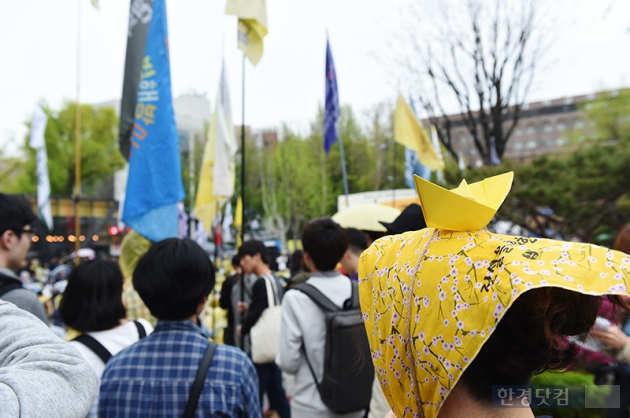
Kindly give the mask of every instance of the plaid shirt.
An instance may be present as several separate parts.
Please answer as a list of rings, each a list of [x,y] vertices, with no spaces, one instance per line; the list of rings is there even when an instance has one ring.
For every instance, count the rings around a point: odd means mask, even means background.
[[[152,334],[120,352],[109,360],[101,380],[99,407],[99,417],[182,417],[190,390],[208,342],[196,324],[189,320],[179,321],[159,321]],[[196,417],[226,416],[233,417],[261,417],[257,374],[249,358],[241,350],[221,344],[215,352],[196,412]]]

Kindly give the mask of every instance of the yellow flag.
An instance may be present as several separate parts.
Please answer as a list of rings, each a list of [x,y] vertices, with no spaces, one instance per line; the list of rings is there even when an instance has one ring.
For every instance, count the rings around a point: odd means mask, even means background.
[[[394,137],[395,141],[403,145],[416,151],[420,162],[429,168],[433,171],[444,169],[444,163],[440,158],[431,144],[431,140],[428,134],[418,121],[412,109],[402,96],[399,94],[395,116],[395,128]]]
[[[235,15],[239,18],[238,25],[238,46],[253,65],[257,65],[263,54],[263,38],[268,34],[267,23],[266,5],[265,0],[228,0],[226,6],[225,14]]]
[[[208,138],[205,145],[203,161],[202,165],[194,210],[196,218],[201,220],[205,230],[209,234],[212,232],[214,219],[219,210],[229,197],[214,195],[214,172],[215,156],[217,137],[218,112],[216,107],[211,124],[211,128],[208,134]]]
[[[236,248],[238,249],[242,244],[241,235],[241,231],[243,222],[243,218],[242,214],[243,210],[243,203],[240,195],[237,199],[237,201],[233,224],[237,232],[236,235]]]

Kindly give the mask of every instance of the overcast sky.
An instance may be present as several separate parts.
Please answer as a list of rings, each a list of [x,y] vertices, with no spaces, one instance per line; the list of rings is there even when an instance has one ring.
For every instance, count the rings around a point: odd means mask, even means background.
[[[386,55],[386,44],[396,29],[397,8],[404,7],[405,0],[267,0],[269,33],[265,40],[263,58],[256,68],[246,64],[246,123],[256,128],[273,128],[285,123],[305,133],[324,95],[325,36],[328,29],[338,76],[341,104],[351,104],[358,115],[381,101],[394,101],[399,80],[384,70],[382,63],[373,57]],[[42,100],[57,108],[65,100],[75,100],[77,73],[77,0],[0,0],[0,147],[14,154],[26,131],[24,122],[30,119],[35,105]],[[605,88],[616,88],[630,85],[630,1],[557,0],[553,2],[556,13],[572,23],[562,33],[551,52],[551,65],[538,80],[529,98],[539,100],[588,93]],[[224,15],[225,0],[167,0],[171,56],[172,86],[174,96],[192,92],[205,93],[214,105],[223,49],[231,90],[234,122],[241,124],[241,55],[236,46],[236,17]],[[117,98],[121,96],[129,0],[100,0],[100,10],[93,9],[89,0],[81,0],[81,102],[96,103]]]

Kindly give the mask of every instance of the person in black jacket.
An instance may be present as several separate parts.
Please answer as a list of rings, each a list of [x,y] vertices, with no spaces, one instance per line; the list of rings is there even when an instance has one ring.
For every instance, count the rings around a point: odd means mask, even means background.
[[[252,288],[252,300],[250,306],[243,302],[238,302],[237,309],[245,315],[242,325],[237,326],[237,337],[246,336],[260,318],[264,310],[269,306],[264,276],[272,276],[275,281],[278,292],[278,298],[282,298],[282,286],[269,267],[269,256],[268,251],[263,242],[256,240],[251,240],[246,242],[239,248],[238,255],[242,269],[242,274],[254,273],[258,278]],[[282,383],[282,374],[275,362],[258,364],[254,363],[259,379],[261,404],[266,391],[271,409],[276,411],[281,418],[290,418],[290,409]]]
[[[232,266],[236,273],[226,278],[222,285],[219,303],[221,308],[227,311],[227,326],[224,331],[223,342],[229,345],[235,346],[236,342],[234,337],[235,333],[235,315],[232,300],[232,290],[235,284],[241,280],[242,272],[238,255],[234,255],[231,260]]]

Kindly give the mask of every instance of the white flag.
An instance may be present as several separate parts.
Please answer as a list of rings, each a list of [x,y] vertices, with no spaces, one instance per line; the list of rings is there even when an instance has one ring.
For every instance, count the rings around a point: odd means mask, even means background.
[[[47,122],[47,116],[41,108],[36,106],[31,125],[31,135],[29,144],[31,148],[36,149],[37,175],[38,182],[37,193],[37,203],[39,215],[46,224],[50,232],[53,228],[53,221],[50,200],[50,185],[47,160],[47,154],[44,134]]]
[[[235,157],[238,147],[234,133],[234,128],[232,123],[231,106],[225,65],[223,65],[217,98],[215,108],[216,116],[216,143],[214,163],[213,184],[213,193],[215,196],[230,197],[234,194],[235,170]]]
[[[232,242],[235,240],[232,236],[231,229],[232,224],[234,223],[234,219],[232,213],[231,201],[228,201],[225,207],[225,212],[223,217],[222,228],[223,232],[222,233],[223,242]]]

